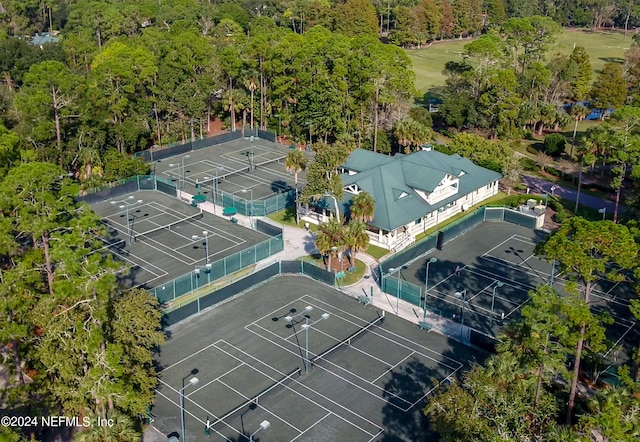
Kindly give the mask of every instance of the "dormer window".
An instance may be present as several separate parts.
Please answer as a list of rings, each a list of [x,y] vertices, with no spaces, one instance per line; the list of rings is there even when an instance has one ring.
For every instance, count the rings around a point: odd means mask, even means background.
[[[356,194],[360,193],[361,190],[358,185],[354,183],[346,187],[346,190],[351,193]]]

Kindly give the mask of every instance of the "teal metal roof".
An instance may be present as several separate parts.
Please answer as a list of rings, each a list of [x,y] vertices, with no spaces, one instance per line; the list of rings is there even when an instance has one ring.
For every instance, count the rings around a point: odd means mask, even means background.
[[[500,178],[501,174],[476,165],[469,160],[458,155],[448,155],[435,151],[421,151],[408,155],[397,155],[392,157],[358,149],[345,161],[344,168],[359,172],[354,175],[340,175],[345,186],[356,184],[360,190],[370,193],[375,201],[375,212],[371,225],[389,231],[408,224]],[[431,193],[447,174],[459,177],[458,193],[433,205],[424,200],[417,191]],[[355,195],[346,191],[343,204],[347,204]]]
[[[32,38],[32,42],[30,42],[34,45],[41,45],[51,43],[56,43],[59,41],[58,37],[54,36],[47,32],[40,34],[36,33]]]

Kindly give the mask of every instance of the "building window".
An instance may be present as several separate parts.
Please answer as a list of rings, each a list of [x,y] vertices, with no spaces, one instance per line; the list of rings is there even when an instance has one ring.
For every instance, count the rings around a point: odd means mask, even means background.
[[[421,218],[417,219],[416,219],[414,223],[414,225],[419,225],[421,222]]]

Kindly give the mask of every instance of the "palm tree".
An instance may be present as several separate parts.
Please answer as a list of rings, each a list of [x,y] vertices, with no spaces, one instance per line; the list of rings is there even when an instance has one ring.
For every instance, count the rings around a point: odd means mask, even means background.
[[[107,417],[113,421],[113,425],[95,425],[97,416],[91,416],[91,421],[95,423],[78,434],[76,434],[74,440],[81,442],[132,442],[139,441],[141,437],[140,433],[136,430],[133,420],[127,415],[116,410],[113,410],[107,413]]]
[[[509,196],[513,186],[519,183],[523,172],[523,167],[519,157],[514,154],[506,157],[503,161],[502,168],[505,183],[508,187],[508,194]]]
[[[370,193],[362,191],[354,196],[350,209],[350,219],[360,221],[367,223],[373,219],[375,210],[375,201]]]
[[[297,189],[298,179],[298,173],[305,170],[307,165],[307,159],[303,152],[297,149],[292,149],[287,155],[285,159],[285,167],[288,173],[294,173],[294,180]]]
[[[578,103],[574,105],[570,108],[570,114],[574,121],[574,127],[570,154],[570,158],[573,158],[573,153],[575,145],[577,129],[578,123],[586,118],[589,114],[589,109],[583,105]]]
[[[342,252],[344,248],[344,243],[345,231],[344,227],[336,218],[332,218],[329,222],[319,225],[319,232],[316,237],[315,246],[322,255],[329,257],[328,264],[329,269],[331,269],[331,257],[338,257],[338,253]]]
[[[292,149],[287,155],[285,159],[285,167],[288,172],[294,174],[295,191],[296,217],[296,224],[300,223],[299,222],[298,197],[298,173],[305,170],[307,165],[307,159],[303,152],[297,149]]]
[[[355,265],[356,258],[356,254],[365,250],[366,250],[369,244],[369,236],[367,233],[366,224],[363,222],[355,220],[351,220],[347,225],[344,237],[344,244],[350,251],[350,261],[351,265]]]

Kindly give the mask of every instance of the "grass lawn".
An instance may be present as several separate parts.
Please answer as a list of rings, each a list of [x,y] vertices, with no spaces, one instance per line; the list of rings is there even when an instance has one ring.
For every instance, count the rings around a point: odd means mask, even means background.
[[[506,198],[508,198],[507,194],[503,192],[499,192],[499,193],[485,200],[478,204],[473,206],[467,211],[460,212],[452,217],[443,222],[439,223],[437,227],[435,226],[428,229],[424,232],[417,235],[416,238],[416,242],[428,236],[441,229],[445,226],[450,224],[461,218],[465,217],[475,210],[483,206],[493,206],[500,205],[500,202]]]
[[[625,39],[623,34],[618,32],[579,30],[565,30],[557,39],[556,43],[548,52],[548,58],[557,53],[570,54],[574,46],[583,46],[589,55],[595,79],[600,72],[604,64],[608,62],[623,62],[624,53],[632,44],[631,33]],[[447,61],[462,61],[462,54],[464,50],[464,45],[472,41],[468,39],[441,42],[434,42],[429,48],[405,50],[413,64],[413,69],[416,74],[416,89],[422,93],[426,93],[431,87],[443,85],[445,79],[442,72]]]
[[[384,256],[390,252],[388,251],[390,250],[370,244],[366,250],[365,253],[373,257],[378,260],[382,258]]]
[[[293,227],[304,228],[304,221],[302,221],[298,224],[296,224],[295,219],[295,208],[291,207],[292,208],[286,208],[280,211],[272,213],[267,217],[280,224]],[[316,232],[318,231],[318,226],[310,222],[309,228],[311,231]]]

